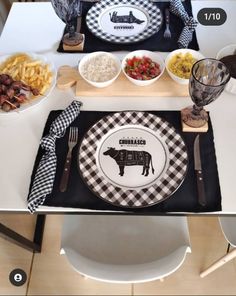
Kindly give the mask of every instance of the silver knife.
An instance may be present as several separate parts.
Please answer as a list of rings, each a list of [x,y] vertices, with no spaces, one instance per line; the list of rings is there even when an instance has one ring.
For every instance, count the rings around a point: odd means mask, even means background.
[[[76,32],[79,33],[80,33],[82,20],[82,15],[81,15],[77,17],[77,21]]]
[[[78,33],[80,33],[81,28],[82,16],[82,11],[83,1],[80,1],[80,7],[79,14],[77,18],[77,22],[76,31]]]
[[[198,197],[198,201],[200,205],[205,206],[206,204],[206,200],[204,183],[202,171],[201,159],[200,152],[200,137],[201,136],[197,135],[194,141],[194,168],[196,175],[197,181]]]

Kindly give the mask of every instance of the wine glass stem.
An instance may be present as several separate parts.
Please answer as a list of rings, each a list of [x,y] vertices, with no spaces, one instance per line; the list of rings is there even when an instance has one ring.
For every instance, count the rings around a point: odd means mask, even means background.
[[[201,111],[203,108],[202,106],[198,107],[198,106],[194,104],[193,107],[193,112],[192,110],[193,115],[198,116],[200,115]]]
[[[72,24],[68,24],[68,28],[69,38],[73,38],[75,36],[75,32],[74,27]]]

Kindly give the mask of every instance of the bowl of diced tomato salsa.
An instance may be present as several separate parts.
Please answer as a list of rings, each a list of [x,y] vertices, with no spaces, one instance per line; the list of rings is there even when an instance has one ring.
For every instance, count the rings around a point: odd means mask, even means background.
[[[162,75],[165,69],[165,63],[163,58],[158,53],[146,50],[139,50],[128,53],[123,59],[122,62],[122,70],[125,76],[133,83],[139,86],[146,86],[151,84],[157,81]]]

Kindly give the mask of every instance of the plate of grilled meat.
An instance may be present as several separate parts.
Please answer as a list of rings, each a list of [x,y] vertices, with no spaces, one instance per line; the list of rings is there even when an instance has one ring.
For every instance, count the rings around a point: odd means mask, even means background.
[[[46,56],[30,53],[16,53],[16,54],[0,56],[0,115],[12,114],[26,110],[37,104],[47,97],[55,85],[56,81],[56,72],[53,64],[47,60]]]

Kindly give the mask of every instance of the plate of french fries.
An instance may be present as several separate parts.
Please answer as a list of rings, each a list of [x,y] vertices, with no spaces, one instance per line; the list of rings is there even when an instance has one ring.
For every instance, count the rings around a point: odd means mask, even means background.
[[[24,111],[37,104],[49,96],[56,83],[56,71],[53,64],[44,56],[32,53],[16,53],[11,55],[0,56],[0,115]]]

